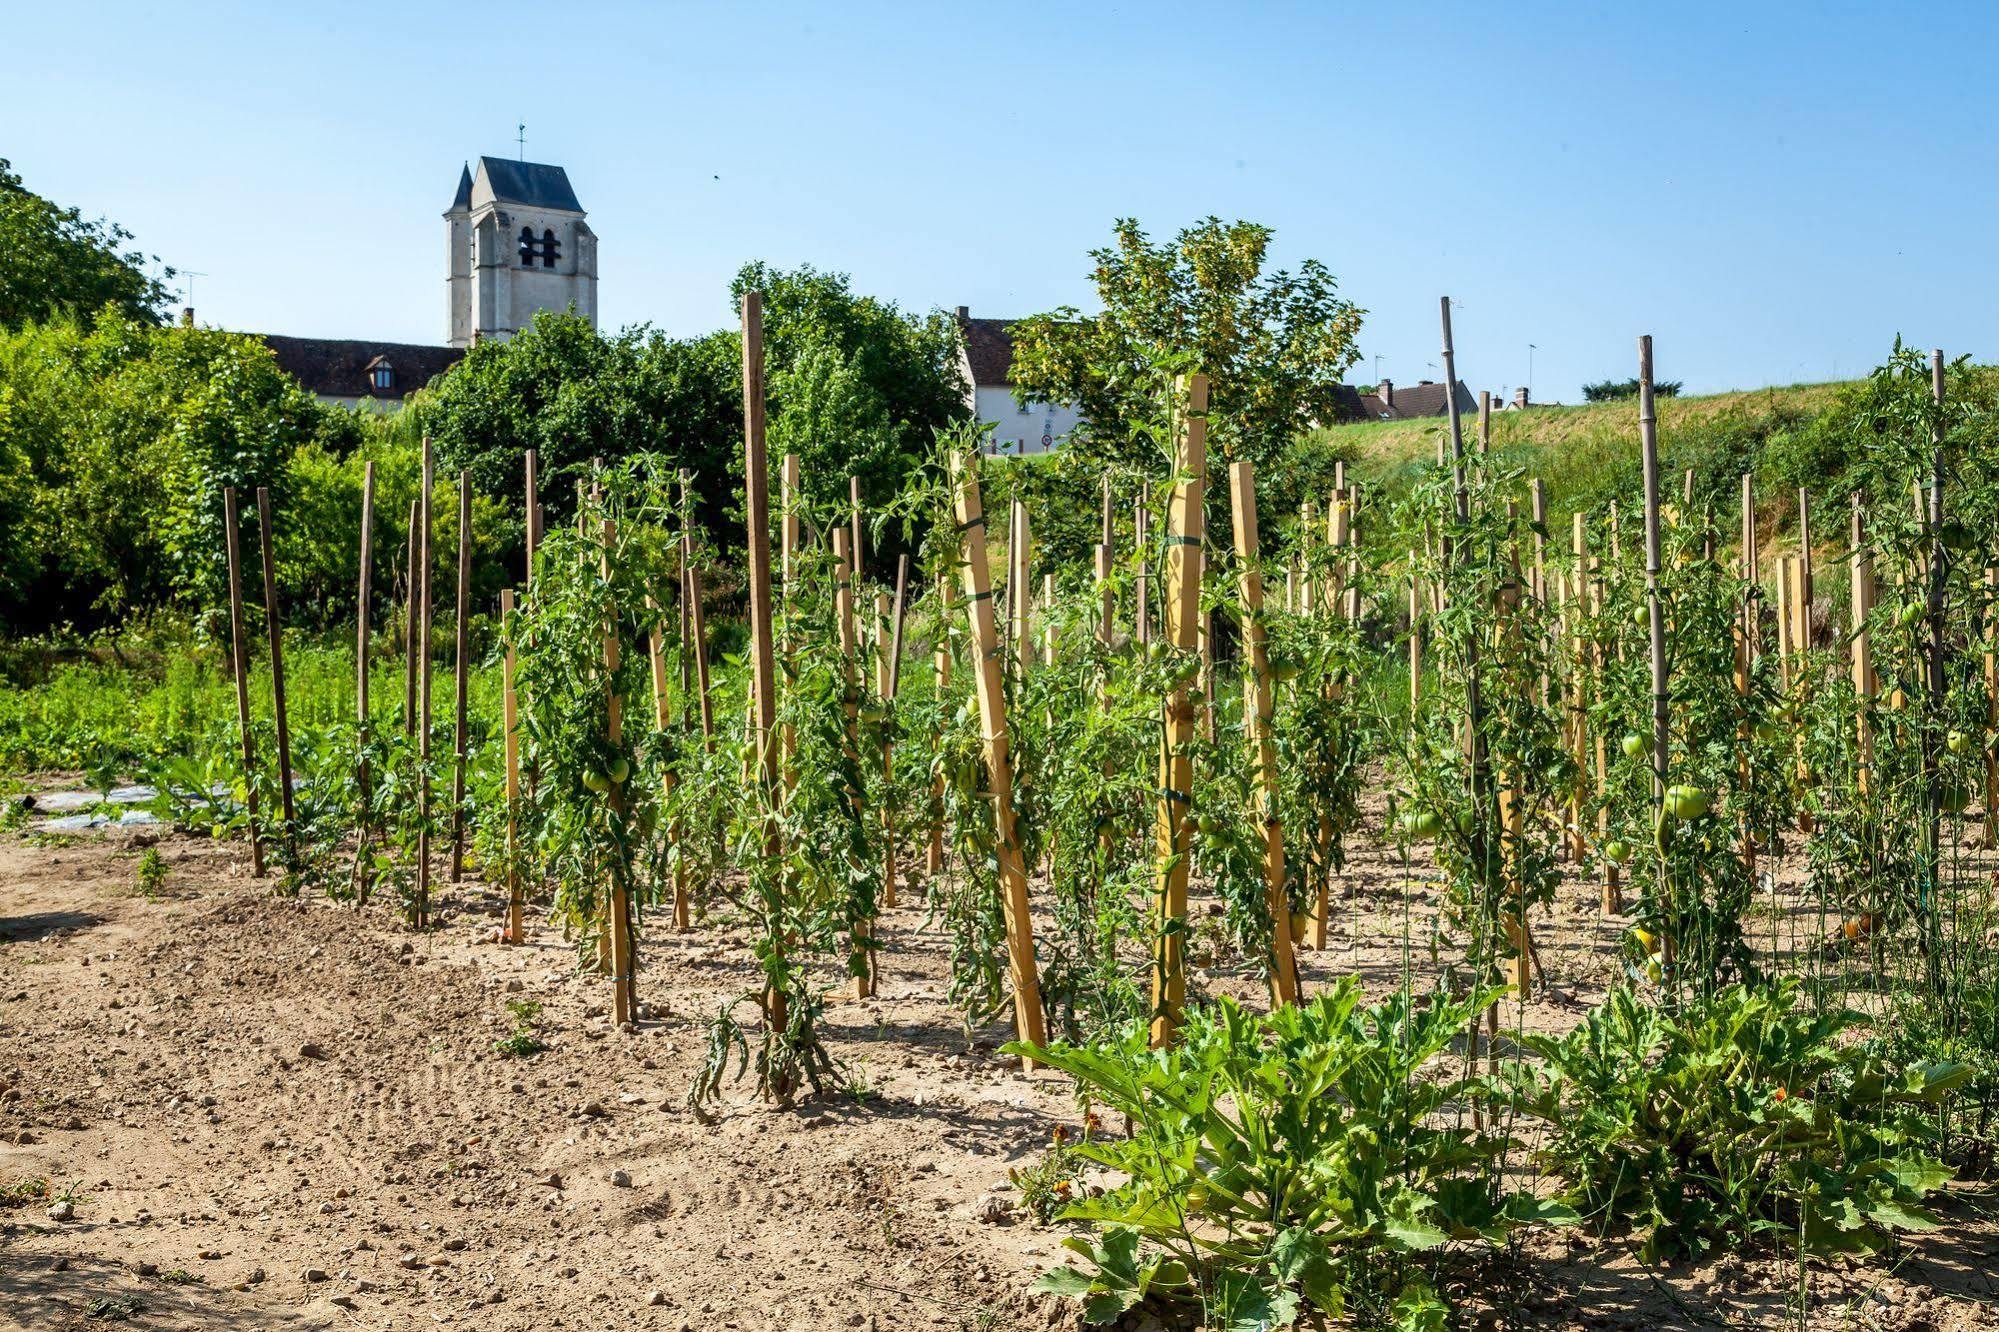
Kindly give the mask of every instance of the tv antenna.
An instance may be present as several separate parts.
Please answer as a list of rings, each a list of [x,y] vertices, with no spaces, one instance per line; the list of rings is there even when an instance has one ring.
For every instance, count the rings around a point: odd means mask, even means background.
[[[193,298],[194,278],[209,276],[207,273],[193,270],[179,269],[176,274],[187,279],[183,292],[183,305],[190,309],[194,308],[195,303]]]

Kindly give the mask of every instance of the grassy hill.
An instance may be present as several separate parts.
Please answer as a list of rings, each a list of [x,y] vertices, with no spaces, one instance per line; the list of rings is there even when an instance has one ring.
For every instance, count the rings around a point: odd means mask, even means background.
[[[1697,496],[1710,496],[1721,511],[1733,508],[1743,470],[1758,471],[1760,498],[1767,505],[1793,483],[1792,468],[1783,464],[1784,443],[1819,420],[1834,406],[1846,384],[1826,383],[1658,400],[1662,470],[1676,493],[1684,470],[1695,468]],[[1493,451],[1501,466],[1544,481],[1552,518],[1635,492],[1642,482],[1635,399],[1578,406],[1549,406],[1494,414]],[[1445,427],[1440,419],[1362,423],[1325,428],[1319,441],[1348,460],[1358,478],[1396,495],[1406,490],[1435,458]],[[1476,418],[1464,421],[1467,446],[1475,446]]]

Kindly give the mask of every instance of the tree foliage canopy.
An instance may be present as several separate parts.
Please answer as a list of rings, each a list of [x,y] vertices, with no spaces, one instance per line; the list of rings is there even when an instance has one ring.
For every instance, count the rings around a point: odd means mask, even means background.
[[[66,312],[89,316],[108,304],[129,318],[157,323],[171,296],[162,283],[147,275],[144,265],[158,261],[129,246],[131,232],[103,219],[89,220],[75,207],[63,207],[26,189],[6,159],[0,159],[0,330],[48,321]]]
[[[1104,312],[1090,317],[1069,306],[1015,324],[1012,375],[1017,396],[1078,403],[1086,420],[1074,444],[1107,459],[1153,466],[1157,457],[1134,437],[1158,416],[1163,386],[1173,373],[1198,368],[1210,377],[1210,446],[1226,459],[1249,458],[1263,467],[1277,458],[1296,435],[1316,422],[1333,420],[1341,376],[1359,359],[1355,343],[1364,311],[1338,296],[1335,278],[1321,262],[1307,259],[1295,271],[1267,268],[1273,231],[1266,226],[1211,217],[1180,231],[1171,242],[1153,243],[1133,218],[1116,222],[1114,244],[1092,251],[1093,281]]]

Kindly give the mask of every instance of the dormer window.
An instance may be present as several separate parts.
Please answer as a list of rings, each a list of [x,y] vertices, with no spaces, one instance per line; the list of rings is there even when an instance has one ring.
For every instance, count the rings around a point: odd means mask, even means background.
[[[386,359],[378,357],[366,368],[371,392],[384,393],[392,391],[395,386],[395,375],[393,367]]]

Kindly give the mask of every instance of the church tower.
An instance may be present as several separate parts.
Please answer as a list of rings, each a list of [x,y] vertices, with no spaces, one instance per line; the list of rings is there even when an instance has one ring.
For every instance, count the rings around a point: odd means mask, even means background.
[[[596,327],[597,240],[561,167],[482,156],[476,169],[464,167],[454,199],[444,216],[448,230],[449,345],[462,348],[484,338],[508,338],[530,324],[537,311],[571,309]]]

